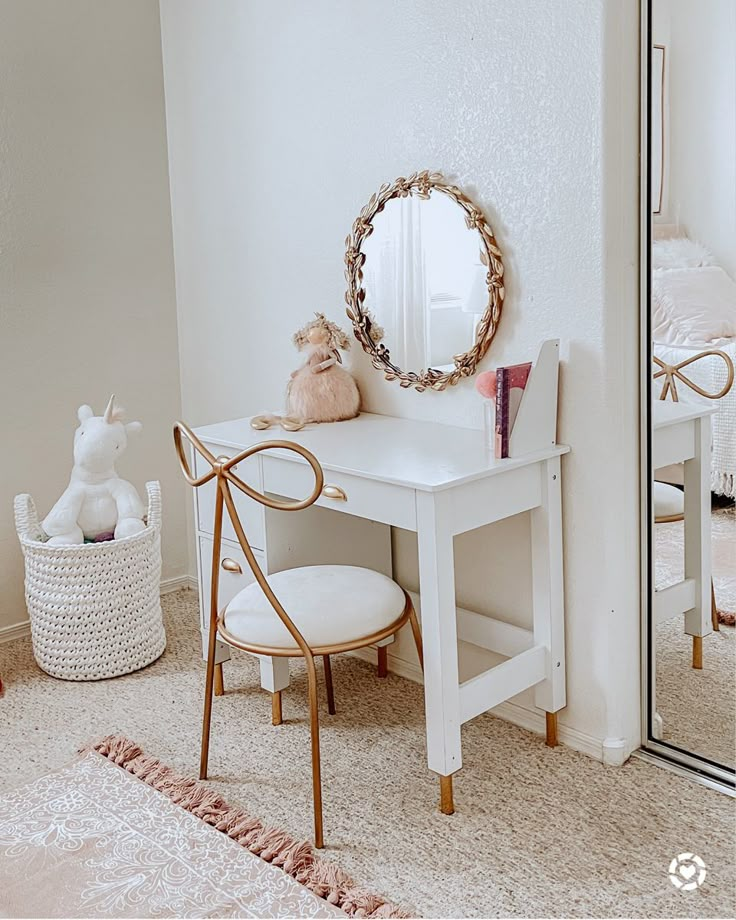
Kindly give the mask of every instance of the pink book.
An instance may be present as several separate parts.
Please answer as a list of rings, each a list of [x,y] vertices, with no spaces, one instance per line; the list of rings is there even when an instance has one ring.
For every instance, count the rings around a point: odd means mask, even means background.
[[[496,411],[495,456],[499,459],[508,457],[509,440],[515,420],[518,414],[522,396],[530,375],[532,364],[528,363],[499,368],[496,373]]]

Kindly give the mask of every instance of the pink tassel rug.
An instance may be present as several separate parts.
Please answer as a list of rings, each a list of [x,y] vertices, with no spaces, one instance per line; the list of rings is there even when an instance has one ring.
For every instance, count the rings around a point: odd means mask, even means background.
[[[199,782],[179,776],[124,737],[110,736],[82,753],[76,762],[0,798],[0,915],[19,917],[254,917],[263,918],[406,917],[388,901],[355,885],[348,876],[331,862],[317,858],[308,843],[300,842],[235,808]]]

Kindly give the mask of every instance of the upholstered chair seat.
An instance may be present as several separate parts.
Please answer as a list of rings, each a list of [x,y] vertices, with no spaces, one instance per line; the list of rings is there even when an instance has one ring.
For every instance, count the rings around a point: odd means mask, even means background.
[[[322,565],[295,568],[267,576],[267,582],[310,648],[316,652],[327,647],[361,645],[362,640],[392,626],[406,609],[407,598],[400,586],[383,574],[361,567],[342,565]],[[301,655],[298,645],[284,624],[275,613],[272,605],[259,584],[254,582],[239,592],[226,607],[223,620],[225,638],[230,636],[247,645],[289,650]]]
[[[666,483],[655,481],[653,495],[655,520],[680,517],[684,515],[684,492],[675,486]]]

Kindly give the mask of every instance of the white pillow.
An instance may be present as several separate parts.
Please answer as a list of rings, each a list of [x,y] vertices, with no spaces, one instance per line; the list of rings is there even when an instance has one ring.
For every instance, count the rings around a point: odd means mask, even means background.
[[[653,337],[656,342],[675,345],[707,345],[723,339],[736,336],[736,284],[720,266],[708,266],[697,268],[674,269],[654,271],[652,277],[652,315]]]
[[[682,237],[659,240],[654,240],[652,244],[652,266],[654,270],[661,269],[697,267],[715,265],[715,260],[711,252],[703,245],[687,238]]]

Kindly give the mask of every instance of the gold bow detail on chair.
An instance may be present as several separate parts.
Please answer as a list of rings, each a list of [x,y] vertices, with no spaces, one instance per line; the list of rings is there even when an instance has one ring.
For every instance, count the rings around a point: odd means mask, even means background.
[[[653,354],[653,361],[660,369],[653,375],[653,379],[664,377],[664,385],[658,399],[665,400],[670,391],[674,402],[679,401],[675,380],[679,380],[695,392],[703,397],[714,400],[720,399],[730,391],[734,381],[734,368],[733,361],[725,352],[715,349],[704,351],[690,357],[675,365],[666,363]],[[727,372],[727,380],[724,386],[716,393],[709,393],[682,373],[682,369],[699,360],[709,356],[715,356],[724,360]]]

